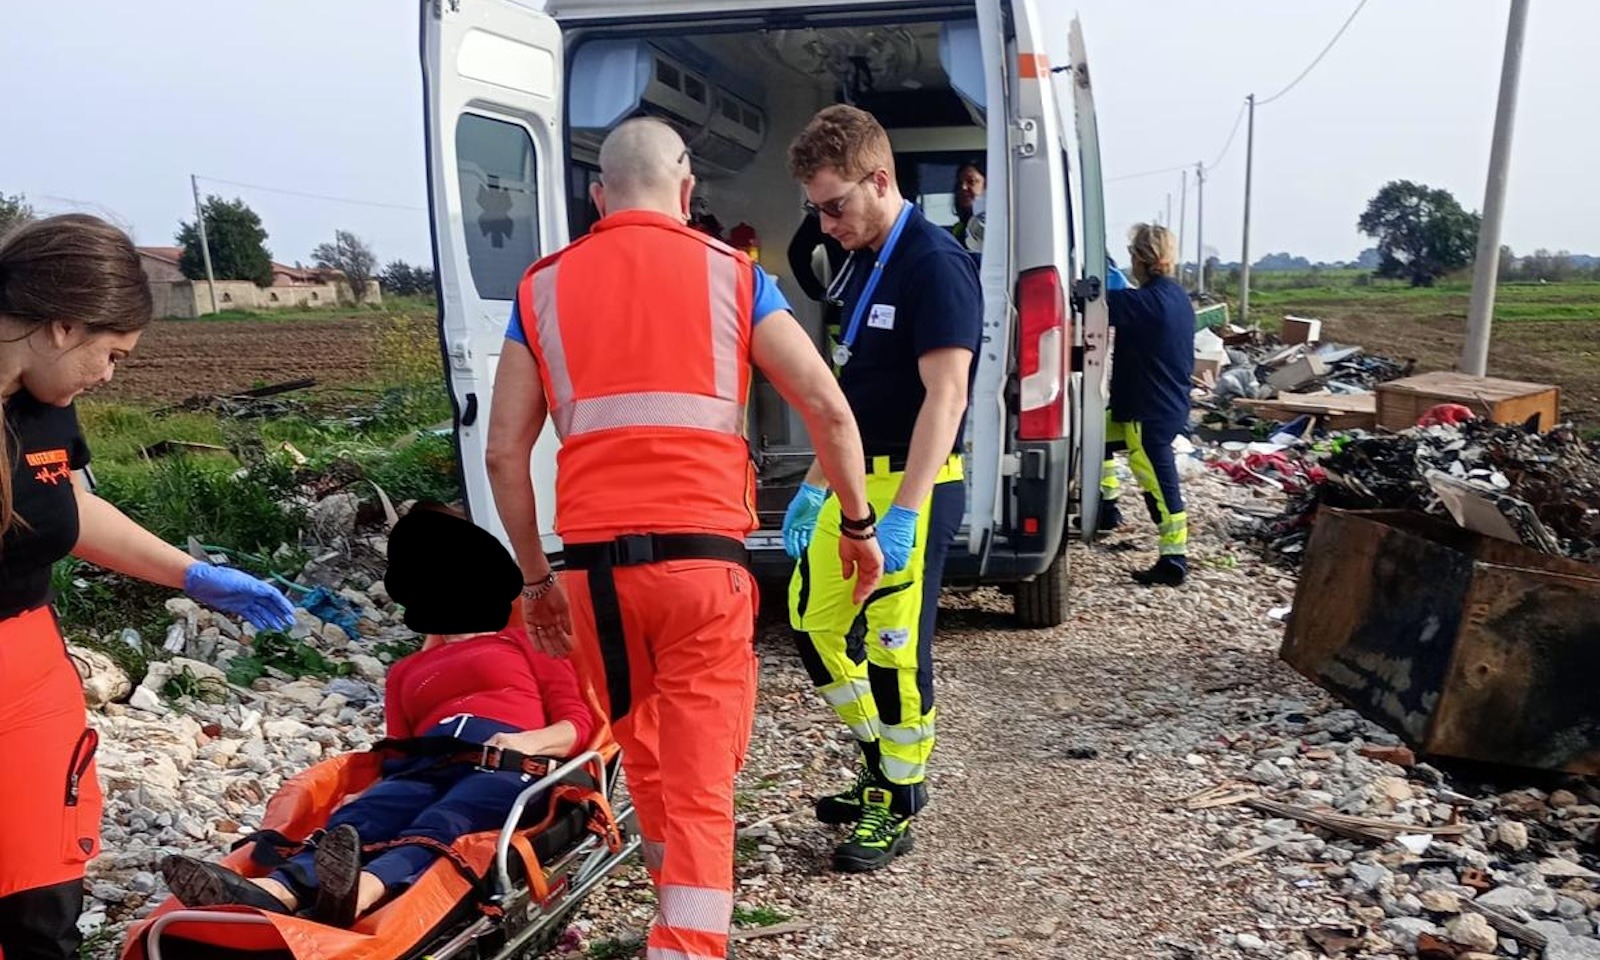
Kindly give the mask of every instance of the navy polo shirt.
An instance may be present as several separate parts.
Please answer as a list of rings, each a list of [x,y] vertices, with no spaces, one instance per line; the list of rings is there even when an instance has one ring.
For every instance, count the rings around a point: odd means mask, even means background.
[[[1112,420],[1118,422],[1137,421],[1184,429],[1190,412],[1190,387],[1194,364],[1195,313],[1185,289],[1169,277],[1155,277],[1141,287],[1106,292],[1110,322],[1117,332],[1112,364],[1110,398]]]
[[[913,209],[863,316],[848,361],[840,372],[840,383],[855,416],[867,456],[904,457],[909,451],[913,430],[926,393],[917,362],[922,355],[933,350],[956,347],[973,351],[968,384],[968,403],[982,334],[983,298],[975,260],[947,230],[928,221],[919,210]],[[843,337],[878,256],[873,250],[855,250],[844,269],[852,271],[845,284],[840,320]],[[951,451],[961,450],[964,420]]]

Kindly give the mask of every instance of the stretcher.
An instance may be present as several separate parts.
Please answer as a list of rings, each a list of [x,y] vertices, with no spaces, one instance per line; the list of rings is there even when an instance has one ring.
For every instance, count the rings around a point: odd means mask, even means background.
[[[592,691],[586,691],[598,728],[585,751],[568,760],[550,762],[548,771],[522,791],[501,828],[460,837],[412,886],[358,919],[351,930],[332,928],[307,919],[240,906],[187,908],[170,897],[131,929],[122,950],[121,960],[393,960],[470,958],[480,960],[536,957],[556,944],[570,916],[588,894],[640,848],[632,805],[625,797],[613,797],[621,755]],[[336,808],[378,781],[384,753],[376,749],[327,759],[287,781],[268,802],[260,828],[219,861],[247,878],[265,876],[276,861],[319,831]]]

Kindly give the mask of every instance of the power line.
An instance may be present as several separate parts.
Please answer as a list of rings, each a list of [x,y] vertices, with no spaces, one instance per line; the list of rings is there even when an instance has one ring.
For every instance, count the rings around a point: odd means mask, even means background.
[[[1186,163],[1159,169],[1107,178],[1102,181],[1108,183],[1168,174],[1188,169],[1191,165]]]
[[[1227,153],[1234,141],[1240,125],[1246,111],[1247,104],[1242,103],[1224,146],[1219,152],[1215,160],[1205,166],[1208,170],[1216,168]]]
[[[1317,56],[1288,86],[1271,96],[1257,101],[1257,106],[1263,106],[1271,103],[1287,94],[1297,85],[1317,66],[1343,35],[1356,17],[1369,0],[1359,0],[1353,11],[1328,43]]]
[[[346,198],[246,183],[197,175],[196,179],[211,183],[222,184],[249,189],[319,200],[365,206],[413,211],[420,211],[424,208],[417,206]]]

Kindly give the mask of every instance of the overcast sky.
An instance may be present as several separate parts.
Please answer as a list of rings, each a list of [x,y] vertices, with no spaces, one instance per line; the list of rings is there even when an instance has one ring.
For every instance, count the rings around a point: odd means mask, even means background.
[[[99,211],[132,230],[141,244],[171,244],[178,220],[192,216],[189,174],[393,206],[336,203],[205,180],[201,190],[242,197],[263,216],[274,258],[293,263],[341,227],[367,238],[381,259],[430,260],[424,188],[416,0],[76,0],[70,3],[11,3],[0,36],[0,82],[8,92],[0,117],[0,193],[24,192],[41,211]],[[1371,0],[1330,55],[1290,95],[1258,112],[1252,256],[1282,249],[1314,259],[1351,259],[1368,243],[1353,226],[1368,199],[1389,179],[1406,178],[1451,190],[1471,210],[1481,206],[1509,0]],[[1055,62],[1065,62],[1065,24],[1075,10],[1083,19],[1098,101],[1104,161],[1108,178],[1218,158],[1246,93],[1267,97],[1285,86],[1305,67],[1354,8],[1355,0],[1140,0],[1035,0],[1060,26]],[[1600,254],[1600,205],[1590,172],[1600,154],[1599,4],[1593,0],[1536,0],[1530,15],[1503,240],[1521,252],[1539,246]],[[1242,127],[1206,184],[1206,245],[1230,260],[1239,254],[1245,134]],[[1107,183],[1113,250],[1128,224],[1177,208],[1180,183],[1175,173]],[[1186,248],[1192,250],[1195,196],[1192,174]]]

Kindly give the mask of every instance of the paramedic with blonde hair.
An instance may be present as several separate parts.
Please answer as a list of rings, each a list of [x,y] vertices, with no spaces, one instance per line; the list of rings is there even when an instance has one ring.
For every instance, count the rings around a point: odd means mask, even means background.
[[[1135,286],[1121,289],[1113,276],[1106,296],[1114,335],[1106,461],[1102,473],[1102,512],[1098,522],[1101,530],[1114,527],[1121,521],[1116,501],[1120,491],[1111,454],[1124,449],[1159,534],[1159,558],[1151,568],[1133,572],[1133,580],[1145,585],[1180,586],[1187,576],[1187,520],[1172,445],[1175,438],[1188,432],[1194,341],[1195,313],[1185,289],[1173,278],[1178,252],[1175,236],[1164,227],[1142,223],[1130,230],[1129,253]]]
[[[840,388],[775,285],[745,254],[686,226],[694,183],[689,152],[678,134],[661,121],[637,118],[613,129],[600,150],[601,182],[591,192],[602,217],[589,234],[533,265],[522,280],[495,384],[486,457],[494,498],[524,576],[524,615],[535,647],[559,656],[574,651],[577,666],[608,706],[643,838],[642,856],[658,892],[659,909],[648,936],[648,960],[713,960],[726,955],[733,906],[734,778],[743,761],[753,719],[757,666],[752,646],[757,596],[743,541],[756,526],[754,474],[744,429],[753,364],[804,418],[828,480],[837,486],[849,529],[817,579],[851,580],[859,602],[877,585],[882,565],[866,491],[861,441]],[[548,416],[562,442],[557,461],[554,522],[566,567],[558,580],[542,548],[530,471],[530,454]]]

